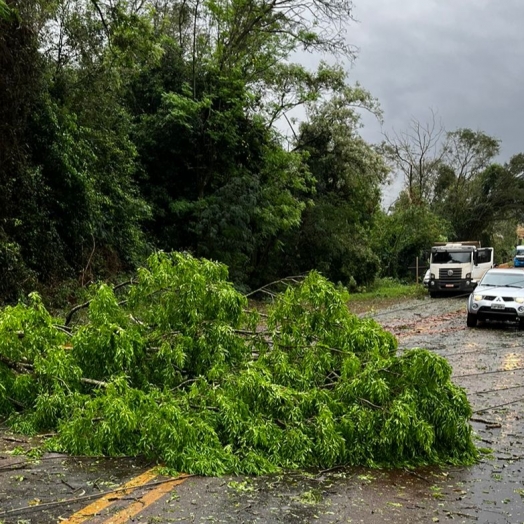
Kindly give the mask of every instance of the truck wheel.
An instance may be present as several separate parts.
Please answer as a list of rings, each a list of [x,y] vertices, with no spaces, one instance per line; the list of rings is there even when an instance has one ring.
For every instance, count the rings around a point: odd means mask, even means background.
[[[476,327],[477,323],[477,316],[474,314],[467,313],[467,326],[470,327]]]

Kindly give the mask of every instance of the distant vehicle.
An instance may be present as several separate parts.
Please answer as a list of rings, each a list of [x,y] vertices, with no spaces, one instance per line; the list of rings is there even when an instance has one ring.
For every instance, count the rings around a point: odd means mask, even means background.
[[[524,269],[509,269],[495,268],[487,271],[468,300],[467,309],[467,327],[475,327],[478,321],[490,320],[509,321],[519,322],[519,327],[524,328]]]
[[[514,262],[514,267],[524,267],[524,245],[518,245],[520,246],[516,246],[515,255],[513,260]]]
[[[473,241],[465,241],[462,242],[437,244],[431,248],[428,289],[432,298],[438,294],[460,291],[471,292],[487,270],[494,266],[494,251],[492,247],[481,248],[479,242]]]

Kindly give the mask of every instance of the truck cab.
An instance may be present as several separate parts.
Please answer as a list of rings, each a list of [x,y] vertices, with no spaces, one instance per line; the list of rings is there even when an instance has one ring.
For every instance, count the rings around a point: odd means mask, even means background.
[[[449,243],[431,247],[428,289],[432,297],[442,293],[457,292],[471,292],[487,270],[493,267],[493,247],[482,248],[475,243]]]

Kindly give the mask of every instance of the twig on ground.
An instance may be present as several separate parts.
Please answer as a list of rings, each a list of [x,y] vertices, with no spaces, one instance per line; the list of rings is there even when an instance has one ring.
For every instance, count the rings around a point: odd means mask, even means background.
[[[426,482],[429,484],[431,484],[431,483],[428,479],[423,476],[419,474],[414,471],[407,469],[409,468],[404,468],[404,471]]]

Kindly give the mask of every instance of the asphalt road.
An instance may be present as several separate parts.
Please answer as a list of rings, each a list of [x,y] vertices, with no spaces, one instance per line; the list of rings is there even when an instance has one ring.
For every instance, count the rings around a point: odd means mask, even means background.
[[[524,334],[513,324],[485,324],[473,329],[466,328],[465,298],[453,298],[423,299],[389,305],[388,309],[374,309],[371,315],[398,337],[400,350],[416,347],[425,347],[447,358],[453,367],[455,381],[467,389],[475,413],[472,420],[479,447],[491,449],[477,465],[467,468],[429,468],[412,471],[387,471],[352,468],[257,477],[226,477],[214,478],[192,477],[173,479],[163,477],[148,465],[131,460],[94,460],[48,455],[36,461],[11,451],[29,449],[34,443],[23,438],[5,433],[0,434],[0,523],[125,523],[223,522],[228,523],[410,523],[445,522],[524,523],[524,477],[522,473],[524,454]]]

